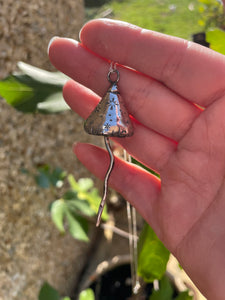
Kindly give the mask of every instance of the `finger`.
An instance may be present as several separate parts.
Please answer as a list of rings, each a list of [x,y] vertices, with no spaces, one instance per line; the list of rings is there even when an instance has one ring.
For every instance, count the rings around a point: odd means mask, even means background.
[[[80,35],[81,40],[84,45],[101,56],[118,62],[133,68],[164,83],[167,86],[183,97],[195,102],[203,106],[207,106],[219,97],[224,94],[225,88],[224,82],[225,74],[225,60],[224,56],[202,46],[174,37],[169,36],[140,28],[123,22],[104,19],[105,20],[94,20],[86,24],[83,28]]]
[[[159,173],[167,162],[170,156],[176,149],[177,145],[174,141],[170,140],[155,132],[147,128],[134,120],[133,119],[134,131],[134,135],[129,138],[114,138],[113,140],[115,141],[128,151],[133,157],[148,167],[154,170]],[[69,81],[65,86],[63,90],[63,94],[66,101],[71,108],[75,111],[82,117],[86,119],[93,110],[97,104],[99,100],[99,98],[96,94],[73,81]]]
[[[189,128],[194,120],[200,114],[200,109],[194,105],[178,96],[162,84],[141,74],[123,67],[117,66],[120,73],[119,89],[126,103],[127,108],[130,114],[134,116],[137,120],[147,127],[151,128],[159,133],[172,139],[178,141]],[[86,50],[80,44],[70,40],[64,39],[57,39],[51,45],[49,52],[50,58],[53,64],[60,70],[68,75],[72,78],[91,89],[101,96],[105,93],[109,85],[107,78],[107,74],[109,69],[109,63]]]
[[[119,192],[128,201],[134,206],[145,219],[149,223],[156,228],[155,223],[154,225],[156,219],[153,212],[156,200],[160,191],[160,180],[152,174],[133,164],[130,164],[120,159],[116,158],[113,170],[110,176],[109,182],[110,186]],[[109,163],[109,159],[108,154],[104,150],[92,145],[88,144],[83,144],[79,143],[74,146],[74,151],[78,159],[96,176],[103,180]],[[142,195],[142,201],[140,201],[140,195]]]

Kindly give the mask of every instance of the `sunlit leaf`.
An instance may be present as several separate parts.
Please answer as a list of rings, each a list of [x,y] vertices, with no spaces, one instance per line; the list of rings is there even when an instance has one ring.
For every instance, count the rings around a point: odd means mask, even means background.
[[[75,238],[80,240],[87,241],[88,239],[87,233],[88,229],[88,224],[87,219],[96,215],[101,199],[97,189],[93,187],[93,181],[87,178],[81,179],[77,182],[71,174],[67,176],[71,189],[65,192],[61,199],[59,199],[53,202],[50,208],[52,220],[60,232],[64,233],[66,228],[64,223],[68,224],[68,229],[71,235]],[[105,221],[108,217],[107,210],[105,209],[102,216]],[[50,172],[48,166],[43,166],[43,172],[47,173]],[[54,176],[60,177],[60,169],[58,172],[54,171]],[[53,176],[53,172],[49,174]]]
[[[59,72],[54,73],[50,72],[19,62],[18,65],[23,72],[19,74],[14,74],[0,81],[0,94],[6,101],[9,104],[18,110],[25,112],[37,112],[54,113],[64,111],[69,109],[69,108],[63,99],[62,92],[62,88],[67,79],[67,77]]]
[[[90,178],[80,178],[78,181],[78,183],[80,190],[85,191],[87,191],[91,189],[92,188],[94,184],[92,179]]]
[[[222,30],[218,28],[217,28],[210,30],[206,32],[206,39],[209,44],[210,42],[210,48],[222,54],[225,54],[225,31]]]
[[[94,211],[90,204],[86,199],[87,198],[87,194],[86,193],[84,198],[80,198],[80,193],[78,193],[74,190],[69,190],[63,195],[63,199],[64,199],[69,210],[70,210],[73,212],[79,212],[84,215],[91,216],[95,215],[95,209]]]
[[[89,196],[88,200],[93,209],[96,213],[98,212],[100,201],[101,203],[101,198],[99,194],[99,192],[97,188],[93,188],[89,194]],[[101,217],[102,219],[102,220],[106,221],[107,220],[109,216],[107,210],[107,206],[105,206]]]
[[[76,239],[78,239],[83,241],[87,241],[89,240],[87,234],[87,222],[83,219],[76,217],[78,216],[74,217],[67,209],[66,212],[66,216],[69,227],[69,231],[72,236]]]
[[[140,236],[138,244],[138,271],[139,275],[143,278],[145,282],[151,282],[157,279],[161,279],[164,274],[166,270],[167,263],[169,258],[169,252],[158,238],[152,229],[148,224],[145,224]]]
[[[64,233],[65,232],[64,225],[64,218],[67,208],[65,201],[63,199],[59,199],[59,200],[54,201],[51,206],[51,217],[54,223],[60,232]]]
[[[58,113],[63,111],[70,110],[70,108],[67,104],[63,99],[62,92],[60,91],[61,92],[51,94],[51,95],[45,98],[45,101],[37,103],[37,110],[42,113]]]
[[[76,214],[73,213],[73,207],[72,202],[67,203],[64,199],[61,199],[54,201],[51,206],[51,216],[54,223],[60,232],[64,233],[65,232],[64,223],[66,220],[68,224],[68,229],[71,235],[76,239],[78,239],[84,241],[88,241],[87,230],[88,232],[88,224],[86,220],[80,216]],[[82,209],[84,209],[83,206]],[[92,214],[93,216],[93,211]]]
[[[93,187],[94,184],[92,179],[88,178],[82,178],[77,181],[76,181],[72,174],[68,175],[68,180],[72,189],[78,193],[77,196],[79,199],[86,200],[89,204],[92,210],[97,214],[99,206],[101,199],[98,189],[97,189]],[[102,215],[102,219],[104,220],[108,220],[107,207],[105,207],[103,212]]]
[[[27,75],[31,78],[39,82],[47,84],[54,85],[63,86],[66,82],[68,79],[68,77],[64,74],[60,72],[50,72],[20,61],[17,65],[18,65],[18,67],[22,72],[22,73]]]
[[[95,296],[93,290],[91,289],[87,289],[83,291],[82,291],[79,296],[79,300],[95,300]]]
[[[92,209],[87,201],[83,200],[76,199],[75,201],[71,201],[67,203],[68,208],[72,211],[79,212],[83,215],[90,216],[91,216],[95,215],[95,211]]]
[[[68,181],[70,185],[73,190],[78,191],[79,190],[79,186],[77,182],[72,174],[69,174],[68,177]]]

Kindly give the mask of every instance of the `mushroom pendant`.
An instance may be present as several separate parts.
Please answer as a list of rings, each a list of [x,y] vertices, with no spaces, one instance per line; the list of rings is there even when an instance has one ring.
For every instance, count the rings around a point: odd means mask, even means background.
[[[125,107],[124,101],[120,94],[118,89],[119,73],[114,64],[111,63],[110,69],[107,77],[109,82],[110,82],[110,86],[105,94],[94,110],[86,120],[84,124],[84,128],[86,132],[93,135],[97,135],[104,136],[105,145],[110,157],[110,163],[104,179],[104,187],[103,196],[99,208],[97,218],[96,226],[99,226],[106,199],[108,187],[108,180],[114,164],[114,156],[112,151],[110,145],[109,137],[128,137],[133,135],[133,128],[128,112]],[[113,74],[116,75],[116,79],[112,80],[111,78]]]

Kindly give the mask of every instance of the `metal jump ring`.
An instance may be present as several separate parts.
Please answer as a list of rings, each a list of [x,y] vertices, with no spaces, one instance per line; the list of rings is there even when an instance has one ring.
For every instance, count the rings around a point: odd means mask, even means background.
[[[114,70],[110,70],[108,73],[107,77],[109,82],[113,84],[113,83],[117,83],[119,81],[120,75],[118,70],[116,69],[112,69]],[[111,78],[111,74],[114,74],[112,73],[116,73],[117,77],[116,80],[112,80]]]

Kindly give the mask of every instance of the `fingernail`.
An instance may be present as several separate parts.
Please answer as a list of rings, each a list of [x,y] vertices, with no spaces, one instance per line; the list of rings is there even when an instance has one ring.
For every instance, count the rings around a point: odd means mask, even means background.
[[[66,40],[72,43],[77,46],[79,43],[77,40],[70,38],[63,38]]]
[[[85,23],[83,25],[79,32],[79,41],[82,42],[82,34],[83,30],[86,26],[87,25],[90,23],[92,23],[96,20],[90,20]]]
[[[87,24],[91,21],[87,21],[82,27],[79,32],[79,41],[82,41],[81,37],[83,29],[86,25]]]
[[[51,38],[48,45],[47,50],[48,55],[49,54],[49,50],[51,45],[53,42],[54,41],[60,37],[57,36],[55,36]]]
[[[83,28],[83,26],[79,32],[79,40],[81,43],[82,39],[81,41],[81,36]]]
[[[81,29],[79,33],[79,41],[82,42],[82,38],[83,30],[86,24],[90,22],[88,21]]]

